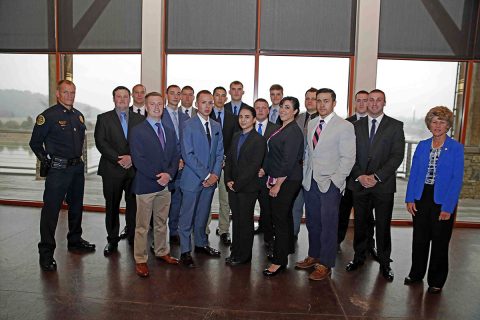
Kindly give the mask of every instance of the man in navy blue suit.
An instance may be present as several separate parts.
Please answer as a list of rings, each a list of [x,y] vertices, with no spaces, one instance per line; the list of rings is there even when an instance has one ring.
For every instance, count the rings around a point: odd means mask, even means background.
[[[188,267],[195,267],[191,254],[191,233],[194,232],[195,253],[203,253],[215,257],[220,257],[220,252],[208,245],[208,239],[205,231],[210,212],[213,195],[221,172],[224,152],[222,129],[219,123],[210,119],[209,115],[212,111],[214,104],[213,96],[208,90],[203,90],[197,93],[195,105],[198,109],[198,114],[185,122],[181,140],[182,157],[185,163],[180,184],[182,192],[182,201],[179,222],[179,231],[181,250],[181,262]]]
[[[167,97],[167,104],[162,116],[162,123],[175,131],[177,140],[181,138],[183,123],[190,118],[178,108],[181,98],[181,90],[179,86],[173,84],[173,85],[168,86],[166,93]],[[169,214],[169,220],[168,222],[170,238],[170,243],[179,244],[178,227],[178,222],[182,197],[180,186],[180,182],[183,166],[183,160],[180,160],[179,166],[179,170],[169,185],[169,189],[171,192],[171,202]]]
[[[167,186],[177,172],[180,155],[180,146],[174,130],[164,125],[161,120],[164,109],[164,101],[162,95],[157,92],[152,92],[146,95],[146,104],[148,115],[146,120],[132,129],[130,137],[130,146],[133,163],[137,169],[136,175],[133,182],[132,190],[136,194],[137,210],[134,246],[134,256],[136,264],[136,273],[143,278],[149,275],[147,263],[148,258],[147,239],[149,225],[153,211],[154,251],[156,257],[170,264],[178,264],[178,260],[170,256],[170,249],[166,240],[167,230],[167,221],[171,198]]]

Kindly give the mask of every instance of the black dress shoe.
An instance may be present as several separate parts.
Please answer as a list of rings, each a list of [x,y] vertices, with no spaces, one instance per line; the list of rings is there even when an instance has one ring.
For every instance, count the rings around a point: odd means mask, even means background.
[[[388,281],[391,282],[394,280],[394,274],[390,266],[381,266],[380,269],[381,272],[383,277]]]
[[[55,271],[57,270],[57,266],[56,261],[52,258],[44,261],[40,261],[40,265],[42,270],[45,271]]]
[[[169,239],[170,244],[180,244],[180,240],[179,235],[171,235]]]
[[[231,239],[229,233],[224,233],[220,235],[220,238],[223,244],[228,246],[231,245]]]
[[[216,235],[219,236],[220,236],[220,233],[218,227],[216,230]]]
[[[250,260],[242,261],[238,259],[239,258],[232,256],[230,256],[225,259],[226,264],[233,267],[234,266],[236,266],[250,262]]]
[[[128,230],[126,226],[125,226],[123,230],[121,232],[119,236],[120,239],[122,240],[127,238],[128,234]]]
[[[191,256],[190,252],[184,252],[186,253],[182,253],[180,257],[180,262],[185,266],[189,268],[195,268],[196,266],[192,257]]]
[[[81,240],[75,243],[68,243],[68,247],[67,245],[69,251],[82,252],[86,253],[89,252],[94,252],[96,247],[95,244],[92,244],[87,241],[83,239],[79,239]]]
[[[254,234],[259,234],[263,233],[263,228],[260,226],[259,226],[254,229]]]
[[[370,247],[368,251],[372,258],[374,260],[378,262],[380,262],[379,257],[377,251],[375,247]]]
[[[354,261],[351,261],[346,265],[345,270],[349,272],[353,271],[357,269],[362,266],[363,266],[364,262],[362,261],[358,261],[352,260]]]
[[[117,251],[117,243],[109,242],[105,247],[103,252],[104,254],[104,256],[108,256]]]
[[[217,250],[209,246],[200,247],[196,246],[195,247],[194,251],[197,253],[202,253],[211,256],[215,257],[219,257],[220,256],[220,252]]]
[[[278,269],[272,272],[271,270],[270,272],[268,268],[267,267],[264,271],[263,269],[263,275],[267,277],[272,277],[278,274],[287,268],[286,267],[285,265],[280,265]]]
[[[439,294],[441,292],[442,288],[429,286],[427,292],[431,294]]]
[[[415,283],[422,282],[422,280],[420,279],[415,279],[408,277],[407,276],[404,280],[404,285],[411,285]]]

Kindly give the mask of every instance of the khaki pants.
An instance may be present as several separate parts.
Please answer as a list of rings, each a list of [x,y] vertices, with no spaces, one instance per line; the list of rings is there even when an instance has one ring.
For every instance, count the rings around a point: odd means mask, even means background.
[[[220,235],[229,232],[230,222],[230,208],[228,200],[228,192],[225,185],[224,180],[223,169],[218,182],[218,186],[219,208],[218,227]],[[211,220],[211,213],[207,224],[206,233],[209,234],[210,232],[209,227]]]
[[[134,258],[136,263],[146,263],[148,259],[148,246],[147,239],[150,221],[153,211],[153,226],[155,250],[155,256],[162,256],[168,254],[170,250],[169,246],[166,240],[167,234],[167,222],[171,199],[171,195],[167,188],[163,190],[155,193],[136,195],[137,208],[136,223],[134,243]]]

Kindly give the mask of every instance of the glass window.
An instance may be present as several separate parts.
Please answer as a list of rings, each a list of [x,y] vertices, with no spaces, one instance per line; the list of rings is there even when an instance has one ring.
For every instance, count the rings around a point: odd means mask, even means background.
[[[284,96],[293,96],[299,99],[301,106],[301,112],[305,111],[304,102],[305,93],[309,88],[314,87],[318,89],[324,87],[333,89],[336,93],[337,97],[337,104],[334,111],[340,116],[346,118],[348,111],[348,98],[349,58],[302,57],[280,56],[261,56],[260,60],[259,81],[258,96],[265,98],[269,101],[269,89],[272,84],[280,84],[284,89]]]
[[[233,81],[238,80],[243,83],[245,93],[242,100],[251,106],[253,101],[254,77],[254,56],[228,55],[198,55],[176,54],[169,54],[167,57],[168,66],[167,73],[167,85],[176,84],[182,87],[186,85],[192,86],[196,93],[200,90],[206,89],[211,91],[218,86],[222,86],[229,90],[229,84]]]

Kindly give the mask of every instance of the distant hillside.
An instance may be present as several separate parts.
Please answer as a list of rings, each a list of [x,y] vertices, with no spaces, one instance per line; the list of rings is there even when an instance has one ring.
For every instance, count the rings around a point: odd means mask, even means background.
[[[49,107],[48,102],[48,96],[38,93],[34,93],[30,91],[24,91],[9,89],[0,89],[0,117],[9,118],[25,118],[29,116],[35,117],[37,115],[45,109]],[[84,115],[86,119],[95,119],[98,114],[102,113],[102,111],[87,104],[75,102],[75,108],[81,111]]]

